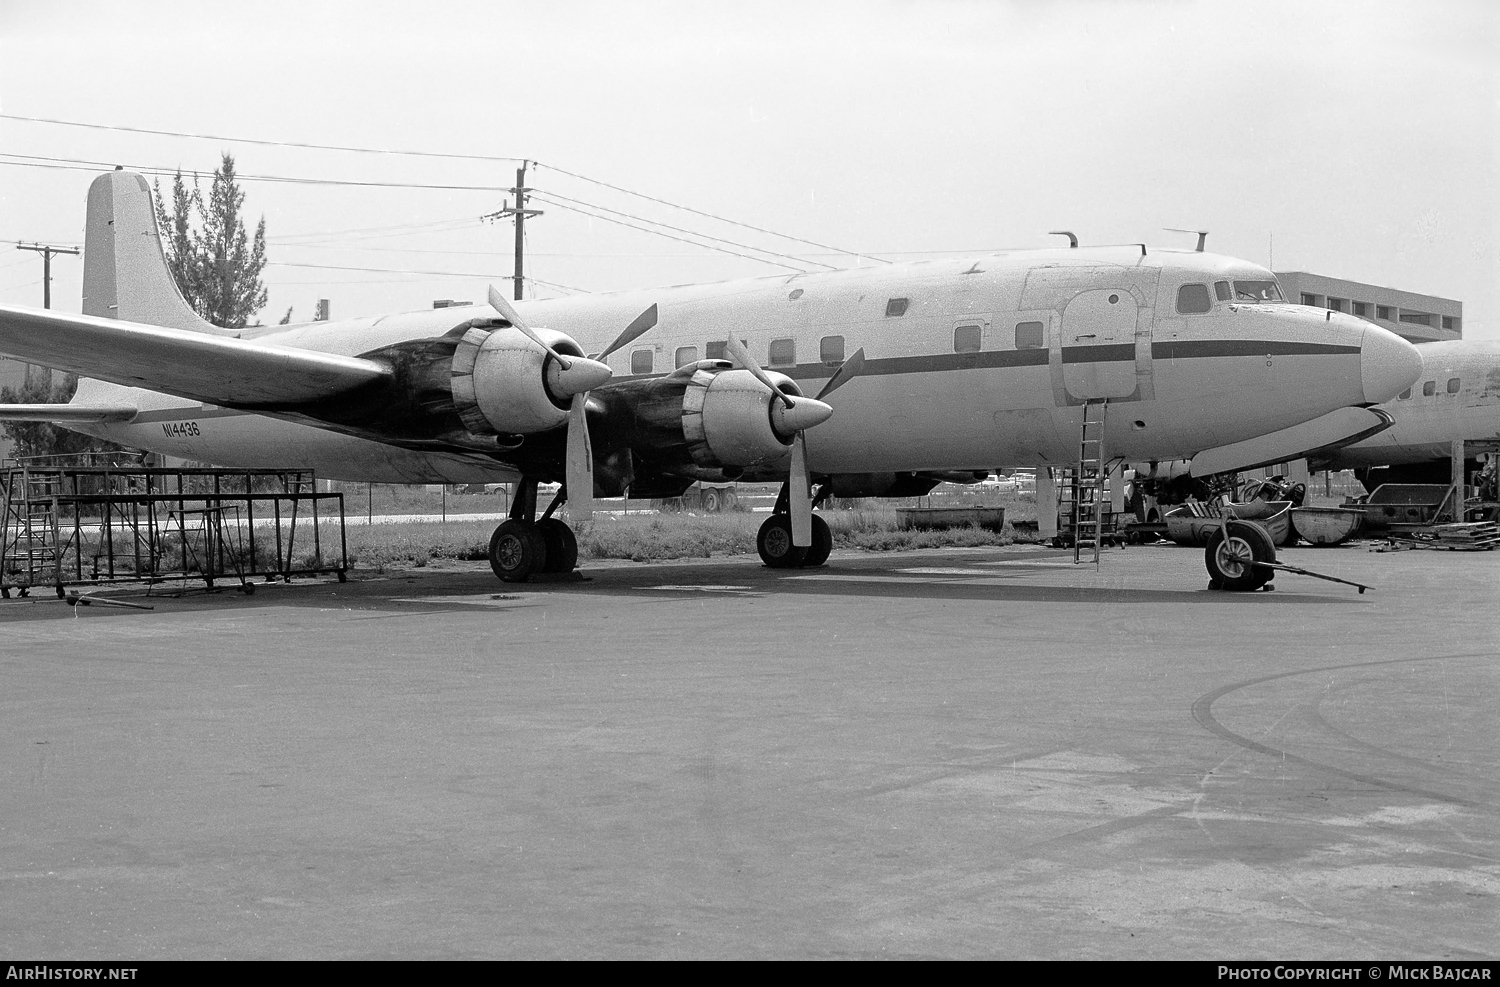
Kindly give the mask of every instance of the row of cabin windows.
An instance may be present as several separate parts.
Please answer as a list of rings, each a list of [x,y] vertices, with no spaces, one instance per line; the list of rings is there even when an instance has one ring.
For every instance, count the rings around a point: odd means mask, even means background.
[[[1446,394],[1457,394],[1460,390],[1460,378],[1456,377],[1448,379],[1446,386]],[[1436,394],[1437,380],[1430,380],[1423,383],[1422,390],[1422,396],[1432,396]],[[1413,388],[1408,388],[1398,396],[1397,400],[1409,400],[1413,394]]]
[[[1028,321],[1015,324],[1015,349],[1045,348],[1045,325],[1038,321]],[[953,335],[953,351],[958,353],[977,352],[982,349],[982,325],[966,323],[955,328]],[[781,338],[770,341],[767,364],[772,368],[797,366],[796,343],[793,338]],[[834,335],[822,337],[819,342],[819,362],[829,365],[840,365],[845,359],[845,336]],[[641,347],[630,354],[630,371],[634,376],[654,373],[654,349]],[[678,368],[697,362],[699,358],[699,348],[694,345],[677,347],[674,354],[674,366]],[[705,343],[703,359],[728,360],[727,344],[722,341]]]

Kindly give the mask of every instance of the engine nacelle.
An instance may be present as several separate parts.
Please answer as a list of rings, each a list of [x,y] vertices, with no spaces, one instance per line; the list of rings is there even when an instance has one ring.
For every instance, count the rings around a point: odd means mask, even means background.
[[[704,467],[750,467],[773,463],[788,455],[795,435],[795,429],[778,429],[782,404],[747,370],[719,370],[711,361],[703,361],[693,372],[682,395],[681,428],[694,464]],[[768,373],[769,377],[783,393],[801,397],[801,391],[791,379],[776,373]]]
[[[451,389],[456,410],[467,428],[477,434],[529,434],[549,430],[565,423],[570,402],[569,394],[558,386],[561,369],[556,359],[511,325],[495,328],[477,323],[468,328],[455,349],[452,364]],[[564,356],[584,356],[576,341],[564,334],[543,328],[533,330]]]

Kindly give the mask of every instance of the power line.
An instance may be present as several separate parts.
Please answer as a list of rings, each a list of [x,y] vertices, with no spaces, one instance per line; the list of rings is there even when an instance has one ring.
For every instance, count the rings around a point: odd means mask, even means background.
[[[427,190],[500,192],[509,190],[505,186],[343,180],[269,175],[255,175],[236,172],[236,180],[305,185],[386,188],[403,188]],[[23,159],[14,161],[0,161],[0,165],[61,170],[91,170],[116,168],[118,163],[83,159],[50,157],[0,152],[0,156]],[[155,166],[132,166],[132,170],[159,177],[168,177],[180,174],[199,178],[212,178],[212,172]]]
[[[817,242],[776,232],[672,202],[595,179],[542,162],[533,162],[538,168],[545,167],[564,175],[647,200],[726,223],[791,240],[816,246],[842,254],[865,258],[883,263],[892,263],[886,259]]]
[[[116,131],[265,146],[328,150],[350,152],[496,162],[511,162],[523,160],[517,157],[497,156],[330,145],[300,142],[276,141],[227,137],[114,125],[109,125],[0,113],[0,119],[102,130]]]
[[[550,195],[574,204],[601,210],[609,213],[700,238],[756,251],[800,263],[808,263],[823,267],[829,270],[839,270],[836,266],[808,260],[802,257],[790,255],[752,245],[720,238],[681,228],[586,201],[574,199],[552,191],[548,191],[537,195]],[[562,203],[551,202],[561,207]]]
[[[638,225],[608,216],[558,202],[552,202],[538,195],[539,200],[560,208],[611,223],[711,250],[795,271],[799,273],[810,273],[804,268],[800,268],[783,262],[741,253],[721,247],[717,247]]]
[[[414,269],[399,269],[346,265],[333,265],[277,261],[268,261],[267,266],[287,267],[292,268],[425,275],[449,278],[459,278],[475,280],[513,280],[514,276],[488,273],[476,273]],[[568,291],[588,293],[585,289],[557,284],[529,277],[525,280]]]

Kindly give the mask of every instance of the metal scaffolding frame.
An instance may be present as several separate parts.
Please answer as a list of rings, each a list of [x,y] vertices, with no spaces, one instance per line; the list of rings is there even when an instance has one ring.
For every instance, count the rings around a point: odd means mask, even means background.
[[[67,585],[200,579],[211,589],[216,579],[235,579],[242,591],[253,592],[252,578],[291,580],[295,576],[334,574],[343,582],[348,569],[343,494],[317,492],[315,473],[309,469],[159,468],[128,461],[98,464],[97,455],[44,457],[6,462],[0,472],[0,597],[9,598],[13,589],[25,596],[35,586],[52,585],[61,598]],[[311,553],[298,561],[294,550],[311,537]],[[337,546],[320,529],[337,523]]]

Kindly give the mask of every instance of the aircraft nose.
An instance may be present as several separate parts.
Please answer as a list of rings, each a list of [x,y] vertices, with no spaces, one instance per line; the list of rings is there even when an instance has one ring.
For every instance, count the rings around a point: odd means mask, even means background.
[[[1362,387],[1365,399],[1368,403],[1381,403],[1391,400],[1416,382],[1422,374],[1422,359],[1417,347],[1388,331],[1375,326],[1365,328],[1360,347]]]

